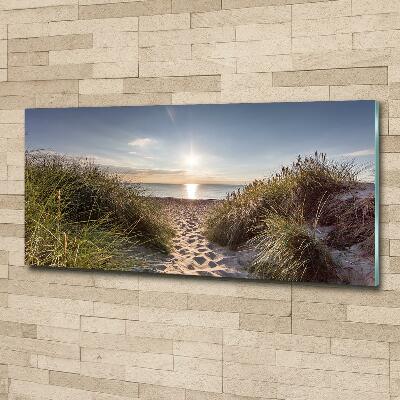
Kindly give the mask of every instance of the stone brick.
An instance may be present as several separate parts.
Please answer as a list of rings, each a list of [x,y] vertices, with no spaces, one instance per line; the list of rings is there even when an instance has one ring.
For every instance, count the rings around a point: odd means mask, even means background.
[[[45,80],[72,79],[87,79],[92,77],[93,71],[93,66],[89,64],[76,64],[74,65],[60,65],[40,66],[18,67],[9,68],[8,75],[10,81],[17,81],[36,80],[41,81]]]
[[[148,0],[143,2],[141,1],[124,2],[104,4],[85,5],[79,6],[79,15],[80,19],[112,18],[127,17],[146,15],[154,15],[167,13],[171,12],[171,0]]]
[[[375,85],[379,84],[383,85],[387,85],[387,68],[381,67],[374,68],[360,68],[338,69],[317,70],[307,71],[273,72],[273,86],[302,86],[333,85],[338,86],[358,84],[367,85]]]
[[[274,23],[290,21],[291,17],[291,10],[289,6],[273,6],[269,7],[247,8],[240,10],[226,10],[193,14],[192,13],[191,24],[192,28],[205,27],[211,27],[227,25],[240,25],[262,23]]]
[[[8,66],[18,66],[41,65],[48,65],[48,52],[23,52],[21,53],[10,53],[8,56]]]
[[[139,17],[139,31],[161,31],[168,30],[185,29],[189,29],[191,24],[190,21],[190,13],[184,13],[180,14],[168,14],[164,15],[144,16]]]
[[[12,39],[8,41],[8,51],[12,53],[25,52],[47,51],[51,50],[80,49],[91,48],[93,45],[93,37],[89,34],[84,35],[74,35],[56,36],[22,39]]]

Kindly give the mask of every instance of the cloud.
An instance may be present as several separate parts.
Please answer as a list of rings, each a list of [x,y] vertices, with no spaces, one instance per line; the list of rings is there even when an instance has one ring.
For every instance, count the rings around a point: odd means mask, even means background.
[[[374,149],[373,148],[371,149],[366,149],[352,152],[348,153],[341,154],[342,156],[347,157],[361,157],[365,156],[374,155],[375,153]]]
[[[147,138],[137,138],[127,144],[131,145],[129,146],[140,147],[142,147],[141,148],[149,146],[156,143],[157,142],[155,139],[149,138],[145,137]]]

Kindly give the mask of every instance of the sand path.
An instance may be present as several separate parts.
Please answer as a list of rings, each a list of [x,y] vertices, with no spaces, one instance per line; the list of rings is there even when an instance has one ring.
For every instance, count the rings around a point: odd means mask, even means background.
[[[151,262],[151,271],[157,273],[195,275],[221,277],[252,278],[246,268],[254,254],[249,250],[241,249],[243,250],[233,251],[209,241],[202,232],[202,223],[208,210],[215,205],[215,201],[209,200],[159,199],[173,222],[177,234],[173,240],[173,248],[170,255],[166,257],[162,260],[158,259]]]

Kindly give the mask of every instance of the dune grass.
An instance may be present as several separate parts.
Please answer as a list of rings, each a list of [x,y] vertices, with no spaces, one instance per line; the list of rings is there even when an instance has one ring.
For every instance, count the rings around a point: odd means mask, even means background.
[[[269,279],[287,281],[325,282],[336,277],[336,267],[325,244],[318,240],[314,232],[304,221],[300,221],[290,218],[277,215],[271,215],[264,220],[265,229],[258,234],[252,241],[257,251],[257,255],[250,269],[263,279]]]
[[[133,267],[140,261],[129,249],[137,245],[145,245],[164,252],[169,250],[171,239],[174,233],[172,228],[157,204],[147,197],[140,187],[127,187],[118,178],[87,160],[78,160],[41,152],[26,153],[26,260],[28,264],[38,266],[59,266],[85,268],[122,269]]]
[[[301,211],[306,218],[314,219],[321,201],[326,201],[327,197],[334,195],[354,184],[358,172],[352,163],[337,163],[328,161],[324,154],[316,153],[312,156],[303,158],[299,157],[290,167],[282,167],[281,171],[271,177],[264,180],[256,180],[243,188],[231,194],[211,212],[206,221],[206,234],[212,240],[222,245],[235,249],[264,229],[262,222],[266,216],[276,214],[285,216]]]
[[[313,280],[326,281],[335,275],[335,266],[327,251],[326,245],[311,232],[319,220],[323,220],[326,205],[342,192],[348,191],[358,183],[357,178],[360,171],[352,162],[339,163],[327,160],[326,155],[317,153],[307,157],[300,157],[288,167],[284,167],[272,177],[256,181],[229,195],[226,200],[218,204],[209,214],[205,223],[205,233],[210,240],[235,250],[240,246],[250,242],[257,250],[257,256],[251,268],[259,277],[292,281],[303,280],[308,281]]]

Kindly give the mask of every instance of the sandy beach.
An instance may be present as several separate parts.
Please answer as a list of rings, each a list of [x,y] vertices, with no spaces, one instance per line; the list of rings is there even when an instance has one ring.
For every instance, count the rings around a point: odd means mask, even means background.
[[[202,232],[202,222],[209,209],[215,205],[218,200],[191,200],[171,198],[157,198],[156,201],[160,202],[170,217],[176,231],[176,236],[173,240],[173,247],[169,256],[160,256],[148,255],[147,262],[148,266],[145,270],[149,272],[171,274],[194,275],[216,277],[228,277],[258,279],[246,270],[247,267],[254,256],[253,250],[242,248],[237,251],[233,251],[209,241]]]

